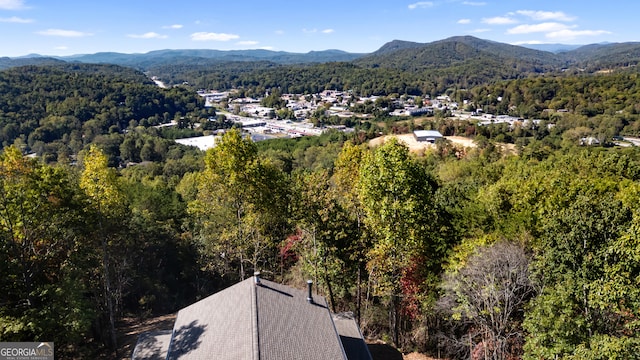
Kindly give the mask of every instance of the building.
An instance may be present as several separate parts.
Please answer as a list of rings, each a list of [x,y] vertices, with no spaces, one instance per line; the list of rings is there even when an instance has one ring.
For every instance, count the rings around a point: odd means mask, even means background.
[[[211,148],[215,147],[216,141],[216,137],[213,135],[206,135],[208,136],[203,136],[187,138],[176,139],[175,142],[184,145],[190,146],[194,146],[198,148],[203,151],[205,151]]]
[[[371,356],[354,318],[346,316],[331,315],[324,297],[312,293],[310,281],[307,292],[262,279],[258,275],[243,281],[180,310],[170,336],[165,331],[141,335],[132,355],[132,360],[149,359],[239,359],[281,360],[290,359],[313,360],[335,359],[354,360],[371,360]]]
[[[236,124],[241,124],[242,128],[248,128],[263,127],[267,125],[267,121],[260,119],[246,118],[238,117],[234,119],[233,119]]]
[[[411,109],[407,110],[410,116],[433,115],[434,111],[433,112],[433,107],[419,107],[421,108]]]
[[[415,132],[414,130],[414,135],[415,139],[419,142],[424,142],[435,143],[436,140],[442,138],[442,134],[438,131],[432,130],[416,130]]]

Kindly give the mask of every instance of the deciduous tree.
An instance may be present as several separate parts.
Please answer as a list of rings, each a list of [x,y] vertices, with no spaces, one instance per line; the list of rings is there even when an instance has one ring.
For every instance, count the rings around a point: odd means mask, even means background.
[[[54,168],[24,157],[18,149],[9,146],[0,155],[0,274],[0,287],[2,291],[0,298],[0,341],[32,341],[36,339],[50,339],[59,343],[62,349],[77,342],[87,334],[95,313],[85,294],[88,289],[85,275],[94,269],[85,259],[91,255],[86,243],[86,234],[83,230],[83,215],[81,199],[69,173],[61,168]]]
[[[189,204],[189,210],[195,217],[195,238],[207,258],[208,264],[214,272],[224,274],[230,271],[237,272],[238,278],[243,279],[246,275],[245,266],[247,262],[254,271],[272,266],[275,259],[275,243],[283,239],[286,233],[288,185],[281,171],[258,157],[256,145],[249,139],[244,139],[239,131],[233,130],[226,133],[220,140],[215,147],[207,152],[205,160],[205,169],[199,178],[197,199]]]
[[[390,327],[395,344],[399,344],[399,309],[401,291],[400,282],[403,271],[409,264],[414,255],[426,255],[429,263],[421,264],[425,270],[439,261],[442,255],[443,245],[431,241],[436,238],[432,232],[436,229],[437,219],[432,197],[437,185],[427,170],[411,157],[407,147],[393,138],[364,159],[359,178],[359,191],[366,215],[365,222],[373,237],[373,244],[368,256],[368,269],[377,295],[385,297],[389,303]]]
[[[85,193],[89,200],[89,205],[97,215],[97,222],[96,237],[100,242],[102,266],[103,299],[108,316],[111,344],[116,352],[118,347],[115,326],[117,306],[122,294],[122,281],[117,281],[114,287],[114,281],[118,274],[123,274],[127,271],[125,263],[114,259],[113,252],[117,249],[127,251],[121,247],[122,239],[118,236],[123,224],[126,207],[125,197],[119,189],[117,175],[114,169],[108,167],[108,159],[106,155],[93,145],[83,157],[83,169],[80,179],[80,187]]]
[[[503,241],[477,250],[477,253],[470,257],[459,271],[450,273],[445,276],[443,287],[445,292],[438,304],[441,309],[450,316],[454,322],[460,323],[466,331],[459,333],[459,337],[451,339],[450,347],[468,351],[472,355],[480,352],[485,359],[507,359],[520,356],[523,340],[521,324],[526,304],[534,294],[534,286],[530,280],[528,268],[529,260],[523,248],[519,245]]]

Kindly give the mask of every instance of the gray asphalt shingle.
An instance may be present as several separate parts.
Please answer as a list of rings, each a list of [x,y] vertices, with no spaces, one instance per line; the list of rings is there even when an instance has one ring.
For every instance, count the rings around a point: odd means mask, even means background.
[[[312,302],[307,301],[307,292],[262,279],[256,284],[254,278],[250,278],[180,310],[176,319],[168,348],[164,353],[167,359],[287,360],[370,359],[369,351],[362,355],[356,353],[362,349],[359,344],[364,342],[354,321],[334,324],[334,320],[323,297],[314,293]],[[354,354],[347,357],[343,344],[347,345],[349,353]],[[132,359],[145,359],[134,352]],[[148,339],[148,349],[152,348],[153,342]],[[169,342],[166,338],[170,334],[166,333],[162,341]],[[165,358],[154,353],[155,358]],[[342,330],[339,335],[336,325]]]

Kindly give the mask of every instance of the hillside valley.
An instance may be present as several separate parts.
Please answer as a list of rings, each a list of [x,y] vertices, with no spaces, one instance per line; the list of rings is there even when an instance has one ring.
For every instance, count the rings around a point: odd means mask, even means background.
[[[260,273],[263,279],[303,291],[311,279],[316,293],[326,300],[326,312],[350,316],[371,345],[398,358],[482,359],[635,359],[640,347],[640,149],[636,145],[640,136],[640,43],[599,44],[545,51],[463,36],[427,43],[393,41],[366,55],[330,50],[301,54],[271,51],[163,50],[140,54],[101,53],[61,58],[35,56],[0,59],[0,265],[0,279],[0,341],[55,341],[56,358],[130,359],[136,335],[144,330],[171,328],[175,312]],[[186,139],[211,139],[208,151],[184,144]]]

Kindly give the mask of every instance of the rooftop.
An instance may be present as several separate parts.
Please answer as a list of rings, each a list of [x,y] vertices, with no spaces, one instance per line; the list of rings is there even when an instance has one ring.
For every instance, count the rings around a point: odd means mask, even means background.
[[[371,356],[355,321],[351,317],[331,314],[324,298],[314,293],[310,298],[308,292],[255,277],[243,281],[180,310],[177,316],[168,346],[163,346],[166,342],[166,332],[159,338],[155,335],[141,335],[131,359],[258,359],[262,360],[279,359],[321,360],[325,359],[370,360]]]

